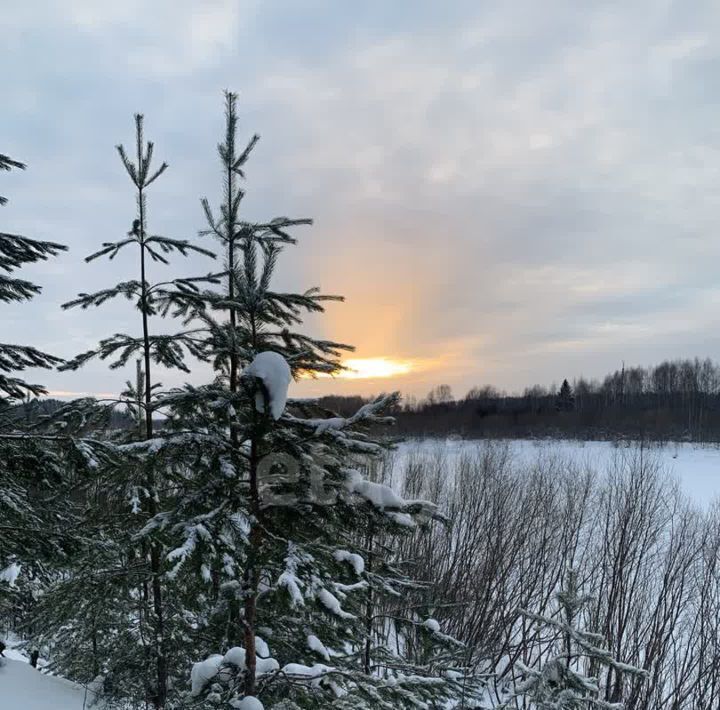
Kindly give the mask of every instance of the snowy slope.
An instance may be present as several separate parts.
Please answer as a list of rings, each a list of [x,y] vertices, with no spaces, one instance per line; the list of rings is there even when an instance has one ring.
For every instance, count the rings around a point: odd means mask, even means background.
[[[5,710],[83,710],[86,693],[84,688],[67,680],[43,674],[22,660],[4,659],[0,668],[0,709]]]

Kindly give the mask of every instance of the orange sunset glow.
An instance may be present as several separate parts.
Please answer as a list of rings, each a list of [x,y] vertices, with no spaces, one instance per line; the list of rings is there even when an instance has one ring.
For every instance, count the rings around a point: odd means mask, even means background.
[[[450,372],[454,370],[453,354],[447,353],[433,357],[409,357],[403,354],[391,355],[382,355],[352,356],[341,361],[343,370],[335,374],[301,375],[294,387],[298,396],[322,396],[330,394],[373,396],[382,391],[399,390],[405,395],[412,394],[423,394],[427,388],[427,382],[437,381],[446,370]]]
[[[386,357],[376,357],[372,358],[355,358],[344,361],[343,364],[347,369],[337,376],[349,379],[365,379],[395,377],[410,373],[413,369],[412,361],[406,360],[397,360]]]

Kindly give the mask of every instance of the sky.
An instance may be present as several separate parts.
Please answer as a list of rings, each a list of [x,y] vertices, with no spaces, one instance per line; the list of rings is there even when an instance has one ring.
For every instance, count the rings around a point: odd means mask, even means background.
[[[4,306],[2,340],[34,345],[68,358],[114,332],[138,332],[138,313],[124,300],[91,312],[59,308],[79,291],[91,291],[135,276],[132,258],[85,264],[82,257],[127,232],[134,216],[134,195],[113,146],[133,141],[133,113],[142,112],[158,158],[171,164],[149,193],[149,229],[169,236],[194,239],[203,225],[200,196],[218,202],[222,188],[215,146],[222,133],[222,89],[238,91],[242,136],[262,135],[247,168],[245,215],[252,220],[282,215],[314,218],[315,224],[298,230],[299,245],[284,253],[277,274],[278,289],[315,287],[347,297],[307,323],[308,332],[356,345],[354,378],[298,382],[297,394],[375,393],[392,389],[422,396],[433,384],[448,383],[459,397],[471,386],[489,383],[510,391],[584,375],[593,378],[626,364],[652,364],[669,357],[720,357],[720,111],[720,5],[716,2],[531,0],[367,1],[143,0],[28,0],[4,3],[0,14],[2,87],[0,151],[29,164],[27,171],[0,175],[0,192],[12,200],[0,212],[1,230],[66,243],[69,252],[22,274],[43,284],[43,293],[29,304]],[[116,393],[133,374],[94,363],[75,373],[30,373],[55,393]],[[210,266],[202,258],[182,267],[188,273],[205,272]],[[163,373],[164,385],[180,384],[183,375]],[[192,381],[206,381],[207,371],[197,367]]]

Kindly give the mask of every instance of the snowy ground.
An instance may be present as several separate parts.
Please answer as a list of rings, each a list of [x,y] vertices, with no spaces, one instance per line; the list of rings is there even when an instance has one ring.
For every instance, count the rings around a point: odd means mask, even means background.
[[[44,674],[32,667],[22,655],[11,649],[4,654],[9,657],[1,661],[0,672],[0,709],[5,710],[82,710],[86,705],[86,692],[84,688],[64,679]]]
[[[90,700],[84,687],[60,678],[44,674],[30,666],[25,655],[12,648],[7,648],[0,670],[0,710],[82,710],[89,706]],[[647,451],[648,456],[656,457],[666,470],[677,478],[685,492],[700,505],[706,506],[720,497],[720,447],[691,444],[671,444],[661,447],[652,447]],[[599,471],[612,464],[614,457],[623,455],[625,448],[606,441],[583,442],[562,440],[557,441],[511,440],[492,444],[509,446],[517,463],[530,465],[543,457],[558,457]],[[465,441],[457,439],[426,439],[404,442],[394,456],[395,471],[399,473],[406,457],[413,453],[442,457],[451,464],[453,458],[484,445],[483,441]]]
[[[663,446],[655,446],[648,449],[648,455],[657,458],[666,470],[677,478],[685,492],[702,506],[707,506],[720,496],[720,447],[713,445],[704,445],[685,443],[674,443]],[[592,441],[588,442],[564,440],[511,440],[504,442],[496,442],[500,445],[507,444],[518,461],[529,464],[541,457],[549,456],[565,458],[600,471],[611,463],[614,457],[623,454],[623,447],[607,441]],[[427,439],[404,442],[396,455],[396,471],[405,456],[414,451],[425,453],[429,455],[445,454],[451,458],[483,445],[483,441],[447,439]]]

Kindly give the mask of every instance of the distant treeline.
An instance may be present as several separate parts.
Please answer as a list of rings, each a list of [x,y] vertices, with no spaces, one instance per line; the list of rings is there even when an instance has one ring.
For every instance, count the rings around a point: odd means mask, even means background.
[[[490,385],[474,387],[457,399],[448,385],[434,386],[425,398],[405,397],[395,415],[397,421],[396,434],[403,436],[459,435],[474,438],[561,437],[592,439],[624,438],[658,440],[720,441],[720,363],[697,359],[664,361],[655,367],[623,367],[599,380],[577,379],[548,387],[537,385],[528,388],[521,394],[508,394]],[[51,399],[33,399],[28,402],[8,407],[4,415],[34,424],[40,417],[53,413],[63,402]],[[324,408],[348,417],[369,400],[358,396],[325,396],[319,402]],[[127,429],[133,426],[132,420],[121,407],[112,414],[112,428]]]
[[[456,399],[448,385],[435,386],[424,399],[407,398],[396,413],[397,433],[405,436],[457,434],[468,437],[559,437],[605,439],[624,438],[660,440],[720,441],[720,365],[709,359],[665,361],[654,367],[623,367],[601,380],[575,379],[550,388],[537,385],[526,389],[522,394],[507,394],[489,385],[472,388],[464,397]],[[324,397],[321,403],[329,409],[343,413],[352,411],[363,400],[359,397]]]

